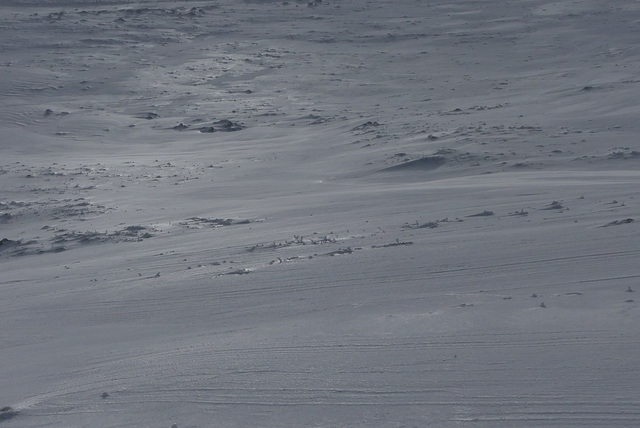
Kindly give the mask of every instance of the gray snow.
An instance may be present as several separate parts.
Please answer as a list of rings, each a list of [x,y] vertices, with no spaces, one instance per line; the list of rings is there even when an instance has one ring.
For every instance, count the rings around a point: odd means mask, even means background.
[[[640,3],[633,1],[318,0],[314,1],[10,0],[0,6],[0,383],[0,425],[8,427],[347,427],[439,427],[640,426],[640,311],[634,291],[640,289],[640,47]]]

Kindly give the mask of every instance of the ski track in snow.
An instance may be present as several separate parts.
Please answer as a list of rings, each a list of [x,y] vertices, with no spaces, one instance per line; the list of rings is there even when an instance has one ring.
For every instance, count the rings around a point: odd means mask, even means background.
[[[640,186],[638,25],[640,8],[634,1],[514,2],[324,0],[320,1],[10,0],[0,9],[0,251],[0,425],[10,427],[241,426],[630,426],[640,426],[639,313],[635,293],[640,291]]]

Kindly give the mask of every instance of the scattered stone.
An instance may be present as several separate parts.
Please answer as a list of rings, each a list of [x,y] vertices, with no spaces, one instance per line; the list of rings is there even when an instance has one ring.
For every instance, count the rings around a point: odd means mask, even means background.
[[[544,302],[541,302],[540,307],[541,308],[546,308],[546,306]]]
[[[438,226],[438,222],[428,222],[423,224],[422,224],[417,227],[420,228],[431,228],[429,229],[437,228]]]
[[[228,129],[234,127],[235,124],[231,121],[226,119],[225,119],[214,122],[214,125],[218,126],[219,128]]]
[[[0,422],[9,420],[15,417],[18,413],[18,412],[11,407],[10,406],[6,406],[1,409],[0,410]]]
[[[110,396],[107,392],[103,392],[101,395],[101,398],[104,399],[105,399]]]
[[[251,220],[247,219],[237,219],[239,220],[228,218],[214,218],[194,217],[192,217],[181,223],[182,226],[193,228],[197,228],[201,226],[218,227],[223,226],[240,225],[244,225],[251,224]]]
[[[603,227],[614,226],[633,223],[635,222],[635,220],[631,218],[626,218],[628,219],[613,221],[601,227]]]
[[[467,216],[468,217],[478,217],[491,216],[495,215],[493,211],[485,210],[485,211],[471,215]]]
[[[392,247],[409,245],[413,245],[413,241],[401,241],[398,239],[396,239],[396,242],[382,245],[378,246],[374,245],[370,248],[387,248]]]
[[[374,121],[368,121],[364,123],[351,129],[351,131],[361,131],[371,127],[377,127],[381,125],[378,122]]]
[[[333,256],[340,255],[351,254],[355,251],[353,250],[358,250],[358,248],[346,247],[348,248],[340,249],[339,249],[326,254],[329,256]]]
[[[519,210],[521,211],[517,211],[509,213],[510,216],[528,216],[529,213],[523,209]]]
[[[238,131],[244,129],[244,126],[226,119],[225,119],[214,122],[211,126],[200,127],[199,130],[202,133],[225,132],[231,132]]]
[[[4,252],[5,250],[10,251],[12,251],[9,249],[15,249],[20,247],[21,243],[21,241],[16,241],[5,238],[0,239],[0,253]]]
[[[640,158],[640,151],[632,151],[628,148],[621,148],[623,149],[619,150],[613,152],[607,156],[610,159],[625,159],[623,160],[632,159],[636,159]]]
[[[226,275],[243,275],[250,274],[252,270],[244,268],[246,269],[240,269],[236,270],[226,273]]]
[[[546,207],[542,209],[545,210],[560,210],[565,209],[565,208],[560,201],[553,201]]]
[[[5,245],[9,245],[17,243],[17,241],[13,241],[9,239],[5,238],[2,238],[0,241],[0,246]]]
[[[421,229],[426,228],[433,229],[438,227],[439,225],[439,221],[431,221],[426,223],[420,224],[420,223],[416,221],[416,222],[412,224],[406,223],[403,227],[403,228],[410,229]]]

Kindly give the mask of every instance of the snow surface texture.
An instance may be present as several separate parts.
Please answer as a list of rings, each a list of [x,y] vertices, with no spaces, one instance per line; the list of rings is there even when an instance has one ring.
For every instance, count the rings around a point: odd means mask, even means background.
[[[434,426],[439,427],[640,426],[640,279],[640,3],[632,0],[528,1],[402,0],[242,1],[4,0],[0,11],[0,386],[1,427],[121,427]]]

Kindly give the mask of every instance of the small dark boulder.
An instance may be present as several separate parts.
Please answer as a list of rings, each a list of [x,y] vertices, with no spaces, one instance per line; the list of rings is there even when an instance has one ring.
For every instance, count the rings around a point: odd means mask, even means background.
[[[0,410],[0,422],[9,420],[17,416],[18,412],[11,407],[10,406],[6,406],[1,409]]]
[[[187,126],[182,123],[181,123],[176,126],[175,125],[172,129],[179,131],[181,131],[188,128],[188,126]]]
[[[223,119],[213,123],[213,127],[218,131],[222,131],[231,132],[241,130],[245,128],[241,125],[237,123],[231,121],[227,119]]]

